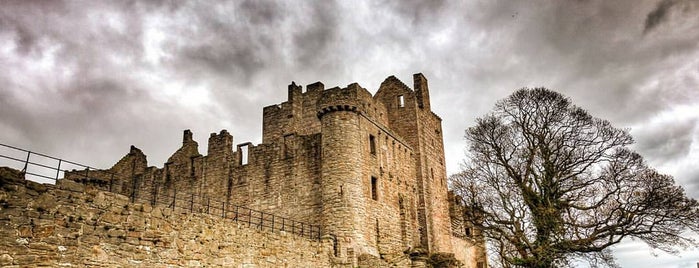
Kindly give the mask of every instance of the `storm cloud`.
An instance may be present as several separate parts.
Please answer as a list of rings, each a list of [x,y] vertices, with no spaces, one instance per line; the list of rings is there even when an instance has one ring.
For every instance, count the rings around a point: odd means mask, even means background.
[[[4,1],[0,3],[0,142],[100,167],[108,167],[126,153],[132,144],[146,152],[150,164],[160,166],[179,146],[183,129],[191,129],[204,154],[207,134],[228,128],[237,143],[261,141],[262,107],[286,100],[286,86],[293,81],[303,85],[321,81],[329,88],[357,82],[374,93],[385,77],[394,75],[410,86],[413,73],[423,72],[429,81],[434,111],[442,117],[448,173],[456,173],[464,156],[463,132],[499,100],[521,87],[544,87],[559,91],[595,116],[610,120],[615,127],[628,128],[638,141],[634,147],[654,168],[671,175],[694,197],[699,197],[699,44],[699,0],[546,1],[522,2],[506,1],[329,1],[307,2],[273,1]],[[623,266],[647,252],[628,250],[619,255]],[[681,262],[676,259],[664,259],[662,263],[684,263],[699,253],[688,250]],[[658,267],[652,258],[634,267]]]

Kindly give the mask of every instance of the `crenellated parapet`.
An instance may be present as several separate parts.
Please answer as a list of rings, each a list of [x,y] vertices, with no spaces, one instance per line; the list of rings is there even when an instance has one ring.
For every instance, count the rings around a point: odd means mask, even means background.
[[[345,88],[336,87],[323,91],[322,95],[317,104],[317,116],[319,119],[324,115],[330,112],[341,111],[346,111],[357,112],[358,106],[360,106],[360,102],[358,96],[360,95],[359,91],[362,90],[367,91],[356,83],[352,83]]]

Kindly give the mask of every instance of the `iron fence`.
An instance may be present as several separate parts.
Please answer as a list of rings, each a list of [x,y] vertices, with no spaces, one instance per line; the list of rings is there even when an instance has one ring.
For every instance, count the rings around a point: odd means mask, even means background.
[[[42,183],[55,183],[67,173],[87,181],[94,180],[104,186],[104,190],[120,194],[127,195],[131,203],[147,203],[151,205],[169,208],[174,212],[204,213],[231,220],[251,228],[262,230],[281,231],[315,240],[319,240],[321,236],[321,229],[319,225],[315,225],[234,204],[224,201],[202,196],[189,192],[178,192],[177,188],[165,189],[153,181],[140,181],[135,177],[126,177],[116,173],[99,169],[86,165],[0,143],[0,158],[6,161],[0,161],[0,166],[6,163],[8,167],[18,169],[25,174],[25,178]],[[114,185],[114,181],[131,181],[130,189],[118,191]]]

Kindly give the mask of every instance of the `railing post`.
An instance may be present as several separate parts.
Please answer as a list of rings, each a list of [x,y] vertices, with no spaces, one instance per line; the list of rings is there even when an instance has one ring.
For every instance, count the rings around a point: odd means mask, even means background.
[[[60,173],[60,169],[62,161],[63,160],[59,159],[58,165],[56,169],[56,176],[55,180],[57,181]]]
[[[223,202],[222,203],[222,209],[221,207],[222,211],[222,217],[225,218],[226,218],[226,214],[225,211],[226,213],[225,208],[226,210],[225,204],[227,203]]]
[[[85,171],[85,176],[84,176],[86,180],[89,178],[89,167],[86,167],[86,171],[85,169],[86,173]]]
[[[264,214],[264,212],[260,212],[260,230],[263,230]]]
[[[22,170],[22,173],[26,173],[28,166],[29,160],[31,153],[30,151],[27,151],[27,155],[24,166]],[[25,178],[26,180],[26,175]]]

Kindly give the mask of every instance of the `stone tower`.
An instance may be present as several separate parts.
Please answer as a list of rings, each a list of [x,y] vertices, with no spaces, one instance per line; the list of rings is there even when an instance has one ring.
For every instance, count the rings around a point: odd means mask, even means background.
[[[324,233],[332,235],[337,239],[338,251],[347,254],[347,249],[351,249],[350,254],[355,248],[367,246],[367,241],[361,233],[362,219],[365,215],[363,187],[361,177],[361,144],[360,117],[357,110],[356,95],[359,86],[354,84],[346,89],[337,88],[324,91],[318,103],[319,111],[317,115],[321,122],[321,170],[322,222]]]
[[[441,118],[431,111],[427,79],[419,72],[413,76],[414,84],[414,91],[393,76],[386,79],[381,85],[375,97],[383,102],[388,109],[388,120],[391,127],[397,134],[404,138],[413,149],[415,161],[415,171],[417,190],[418,209],[417,209],[420,237],[420,246],[430,251],[438,251],[451,252],[451,245],[449,238],[451,234],[451,230],[448,213],[446,174],[444,162],[444,148],[442,136]]]

